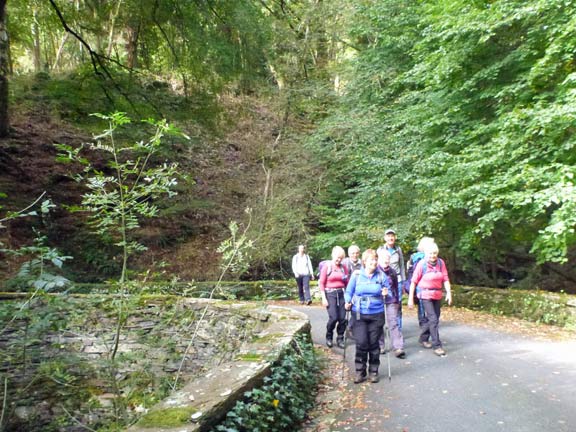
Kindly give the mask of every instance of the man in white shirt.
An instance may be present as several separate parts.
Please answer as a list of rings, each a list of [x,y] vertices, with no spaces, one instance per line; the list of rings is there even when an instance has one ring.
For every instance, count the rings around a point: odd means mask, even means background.
[[[305,303],[308,305],[312,304],[310,293],[309,281],[314,279],[312,264],[310,258],[306,253],[305,246],[300,244],[298,247],[298,253],[293,256],[292,263],[292,268],[298,287],[300,305]]]

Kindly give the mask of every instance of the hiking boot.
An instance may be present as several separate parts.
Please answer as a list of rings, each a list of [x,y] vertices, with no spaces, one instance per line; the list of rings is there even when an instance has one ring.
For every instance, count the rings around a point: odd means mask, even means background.
[[[425,348],[429,349],[432,348],[432,343],[428,341],[420,341],[419,343]]]
[[[434,349],[434,354],[436,354],[438,356],[445,356],[446,354],[445,350],[441,347]]]
[[[328,338],[326,340],[326,345],[328,348],[332,348],[333,346],[333,340]]]
[[[370,378],[369,378],[371,383],[378,383],[379,381],[379,376],[378,372],[372,372],[374,373],[370,373]]]
[[[338,337],[337,340],[337,346],[342,349],[346,348],[345,347],[344,338],[342,337]]]
[[[398,358],[402,359],[405,358],[406,354],[404,350],[402,349],[397,349],[394,351],[394,355]]]
[[[306,305],[311,305],[312,304],[312,300],[308,300],[306,303]]]
[[[357,384],[364,382],[366,379],[366,375],[365,371],[357,371],[354,379],[354,383]]]

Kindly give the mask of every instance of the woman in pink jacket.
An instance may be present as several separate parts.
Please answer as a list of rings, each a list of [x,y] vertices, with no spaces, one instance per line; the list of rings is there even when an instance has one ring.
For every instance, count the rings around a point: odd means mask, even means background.
[[[452,302],[451,288],[445,263],[442,259],[438,257],[439,251],[438,247],[436,243],[429,243],[425,249],[426,257],[418,262],[413,274],[410,286],[408,302],[409,309],[414,307],[414,295],[417,286],[419,291],[418,298],[423,304],[425,315],[421,329],[421,333],[419,339],[419,343],[426,348],[433,348],[436,355],[441,356],[446,354],[441,342],[438,329],[441,310],[441,305],[443,294],[443,288],[446,292],[446,300],[450,306]]]

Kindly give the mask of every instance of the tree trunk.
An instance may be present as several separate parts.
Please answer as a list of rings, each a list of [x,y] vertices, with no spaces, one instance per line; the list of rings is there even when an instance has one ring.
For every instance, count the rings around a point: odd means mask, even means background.
[[[37,9],[34,9],[33,16],[32,32],[33,40],[33,57],[34,71],[37,73],[42,70],[41,63],[41,56],[40,35],[40,31],[38,21],[38,13]]]
[[[138,67],[138,48],[139,30],[139,26],[133,26],[129,25],[126,30],[127,38],[126,46],[127,56],[127,68],[134,69]]]
[[[0,0],[0,137],[7,137],[9,130],[8,105],[8,85],[9,63],[9,42],[6,24],[5,5],[6,7],[7,0]]]

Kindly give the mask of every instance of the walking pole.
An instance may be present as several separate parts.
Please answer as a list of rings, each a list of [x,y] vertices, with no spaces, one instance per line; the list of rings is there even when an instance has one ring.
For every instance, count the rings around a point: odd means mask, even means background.
[[[385,320],[384,327],[385,347],[387,355],[388,372],[388,376],[390,382],[391,380],[391,375],[390,354],[391,343],[390,330],[388,324],[386,310],[386,304],[384,304],[384,318]]]
[[[347,327],[344,333],[344,341],[343,339],[344,345],[343,353],[342,368],[342,374],[341,378],[343,382],[344,379],[346,359],[347,340],[348,324],[350,316],[350,311],[346,310],[346,327]]]

